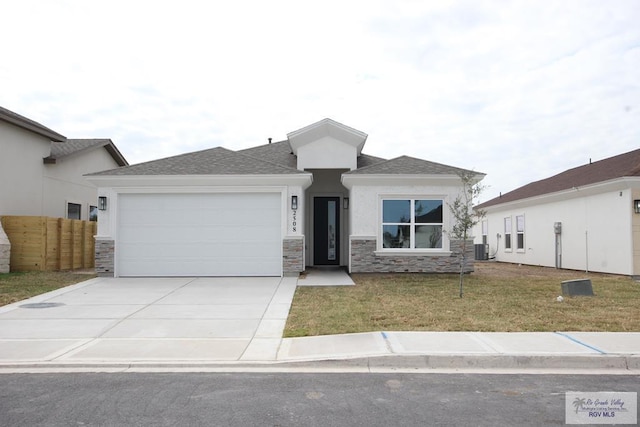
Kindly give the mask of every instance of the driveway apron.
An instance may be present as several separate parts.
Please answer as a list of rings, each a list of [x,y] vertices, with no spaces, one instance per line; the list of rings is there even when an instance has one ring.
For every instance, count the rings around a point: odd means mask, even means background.
[[[204,361],[275,360],[296,284],[296,279],[275,277],[243,278],[99,278],[0,308],[0,363],[26,363],[45,362],[68,363],[149,362]]]

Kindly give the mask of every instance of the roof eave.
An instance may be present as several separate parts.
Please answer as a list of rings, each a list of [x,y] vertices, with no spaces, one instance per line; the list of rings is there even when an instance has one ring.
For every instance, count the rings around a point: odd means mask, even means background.
[[[341,177],[341,183],[350,190],[354,185],[375,186],[398,185],[459,185],[460,181],[460,177],[455,174],[352,174],[344,173]]]
[[[302,172],[298,174],[279,174],[215,175],[90,175],[85,175],[86,180],[99,187],[181,187],[185,186],[214,187],[268,186],[297,185],[307,188],[312,184],[313,178],[312,173]]]
[[[44,126],[32,121],[24,119],[20,116],[14,113],[15,115],[4,114],[0,111],[0,119],[19,127],[47,138],[52,141],[59,142],[65,142],[67,138],[63,135],[60,134]]]
[[[125,158],[112,141],[110,141],[110,143],[105,146],[106,151],[109,153],[119,166],[128,166],[129,164],[128,162]]]
[[[587,185],[558,191],[510,201],[502,203],[496,203],[486,206],[483,203],[476,206],[486,211],[498,211],[508,209],[520,208],[547,203],[571,199],[599,194],[610,191],[619,191],[631,188],[635,188],[640,189],[640,177],[622,177]]]

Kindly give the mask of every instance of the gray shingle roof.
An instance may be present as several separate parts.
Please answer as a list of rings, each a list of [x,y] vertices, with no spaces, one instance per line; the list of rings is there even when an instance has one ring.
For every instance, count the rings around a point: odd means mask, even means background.
[[[59,159],[78,153],[89,151],[104,147],[118,164],[121,166],[125,166],[129,164],[124,157],[110,139],[69,139],[65,142],[51,142],[51,152],[50,156],[44,159],[45,163],[54,163]]]
[[[274,163],[292,168],[297,168],[297,157],[293,154],[288,140],[281,141],[246,149],[240,150],[238,152],[258,158],[266,160]]]
[[[458,173],[466,170],[425,160],[415,158],[408,156],[402,156],[377,163],[348,172],[345,174],[384,174],[429,175],[457,175]]]
[[[2,107],[0,107],[0,119],[29,131],[33,132],[41,136],[48,138],[52,141],[56,141],[60,142],[66,140],[66,137],[41,124]]]
[[[530,183],[477,206],[481,208],[543,195],[610,180],[625,177],[640,176],[640,149],[636,150],[570,169],[548,178]]]
[[[293,174],[304,173],[294,168],[280,165],[244,154],[232,151],[222,147],[218,147],[210,149],[147,162],[96,173],[89,175],[260,175]]]

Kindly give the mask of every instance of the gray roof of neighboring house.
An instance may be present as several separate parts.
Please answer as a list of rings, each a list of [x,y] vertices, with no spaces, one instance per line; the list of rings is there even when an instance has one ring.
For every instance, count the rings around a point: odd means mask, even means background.
[[[222,147],[217,147],[210,149],[189,153],[171,157],[105,171],[94,173],[88,175],[262,175],[295,174],[305,173],[296,169],[244,154],[232,151]]]
[[[636,150],[567,170],[561,173],[545,179],[533,182],[476,206],[480,208],[487,207],[552,193],[624,177],[640,177],[640,149]]]
[[[117,148],[111,139],[69,139],[64,142],[51,142],[51,152],[50,156],[44,159],[44,163],[56,163],[56,160],[75,154],[90,151],[104,147],[107,151],[117,163],[120,166],[126,166],[129,164]]]
[[[429,175],[456,175],[460,172],[474,172],[463,169],[407,156],[401,156],[396,158],[380,162],[345,173],[348,174],[395,174],[418,175],[424,174]],[[476,173],[482,175],[481,173]]]
[[[0,120],[2,120],[24,129],[35,133],[41,136],[48,138],[52,141],[61,142],[65,141],[66,137],[41,124],[2,107],[0,107]]]
[[[259,146],[237,151],[246,154],[273,162],[279,164],[297,169],[297,158],[293,153],[290,146],[289,141],[285,140],[284,141],[276,142]],[[384,159],[364,154],[361,154],[357,159],[357,167],[359,168],[369,166],[386,160]]]

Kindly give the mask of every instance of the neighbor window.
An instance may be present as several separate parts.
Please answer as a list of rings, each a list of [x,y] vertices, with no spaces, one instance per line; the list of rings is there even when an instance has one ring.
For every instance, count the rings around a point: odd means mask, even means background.
[[[67,203],[67,218],[69,219],[73,219],[80,220],[81,218],[81,206],[80,204],[72,203]]]
[[[524,215],[519,215],[521,216],[516,216],[516,221],[517,243],[517,249],[520,250],[524,250],[524,238],[525,224],[525,220]]]
[[[90,206],[89,209],[89,221],[97,221],[98,217],[98,211],[97,206]]]
[[[395,199],[382,201],[382,247],[396,249],[442,249],[443,207],[443,201],[438,199]]]
[[[488,222],[487,220],[483,220],[482,223],[482,244],[486,245],[488,242]]]
[[[511,245],[511,234],[512,230],[511,217],[508,217],[504,218],[504,222],[505,244],[505,249],[507,250],[511,250],[512,246]]]

